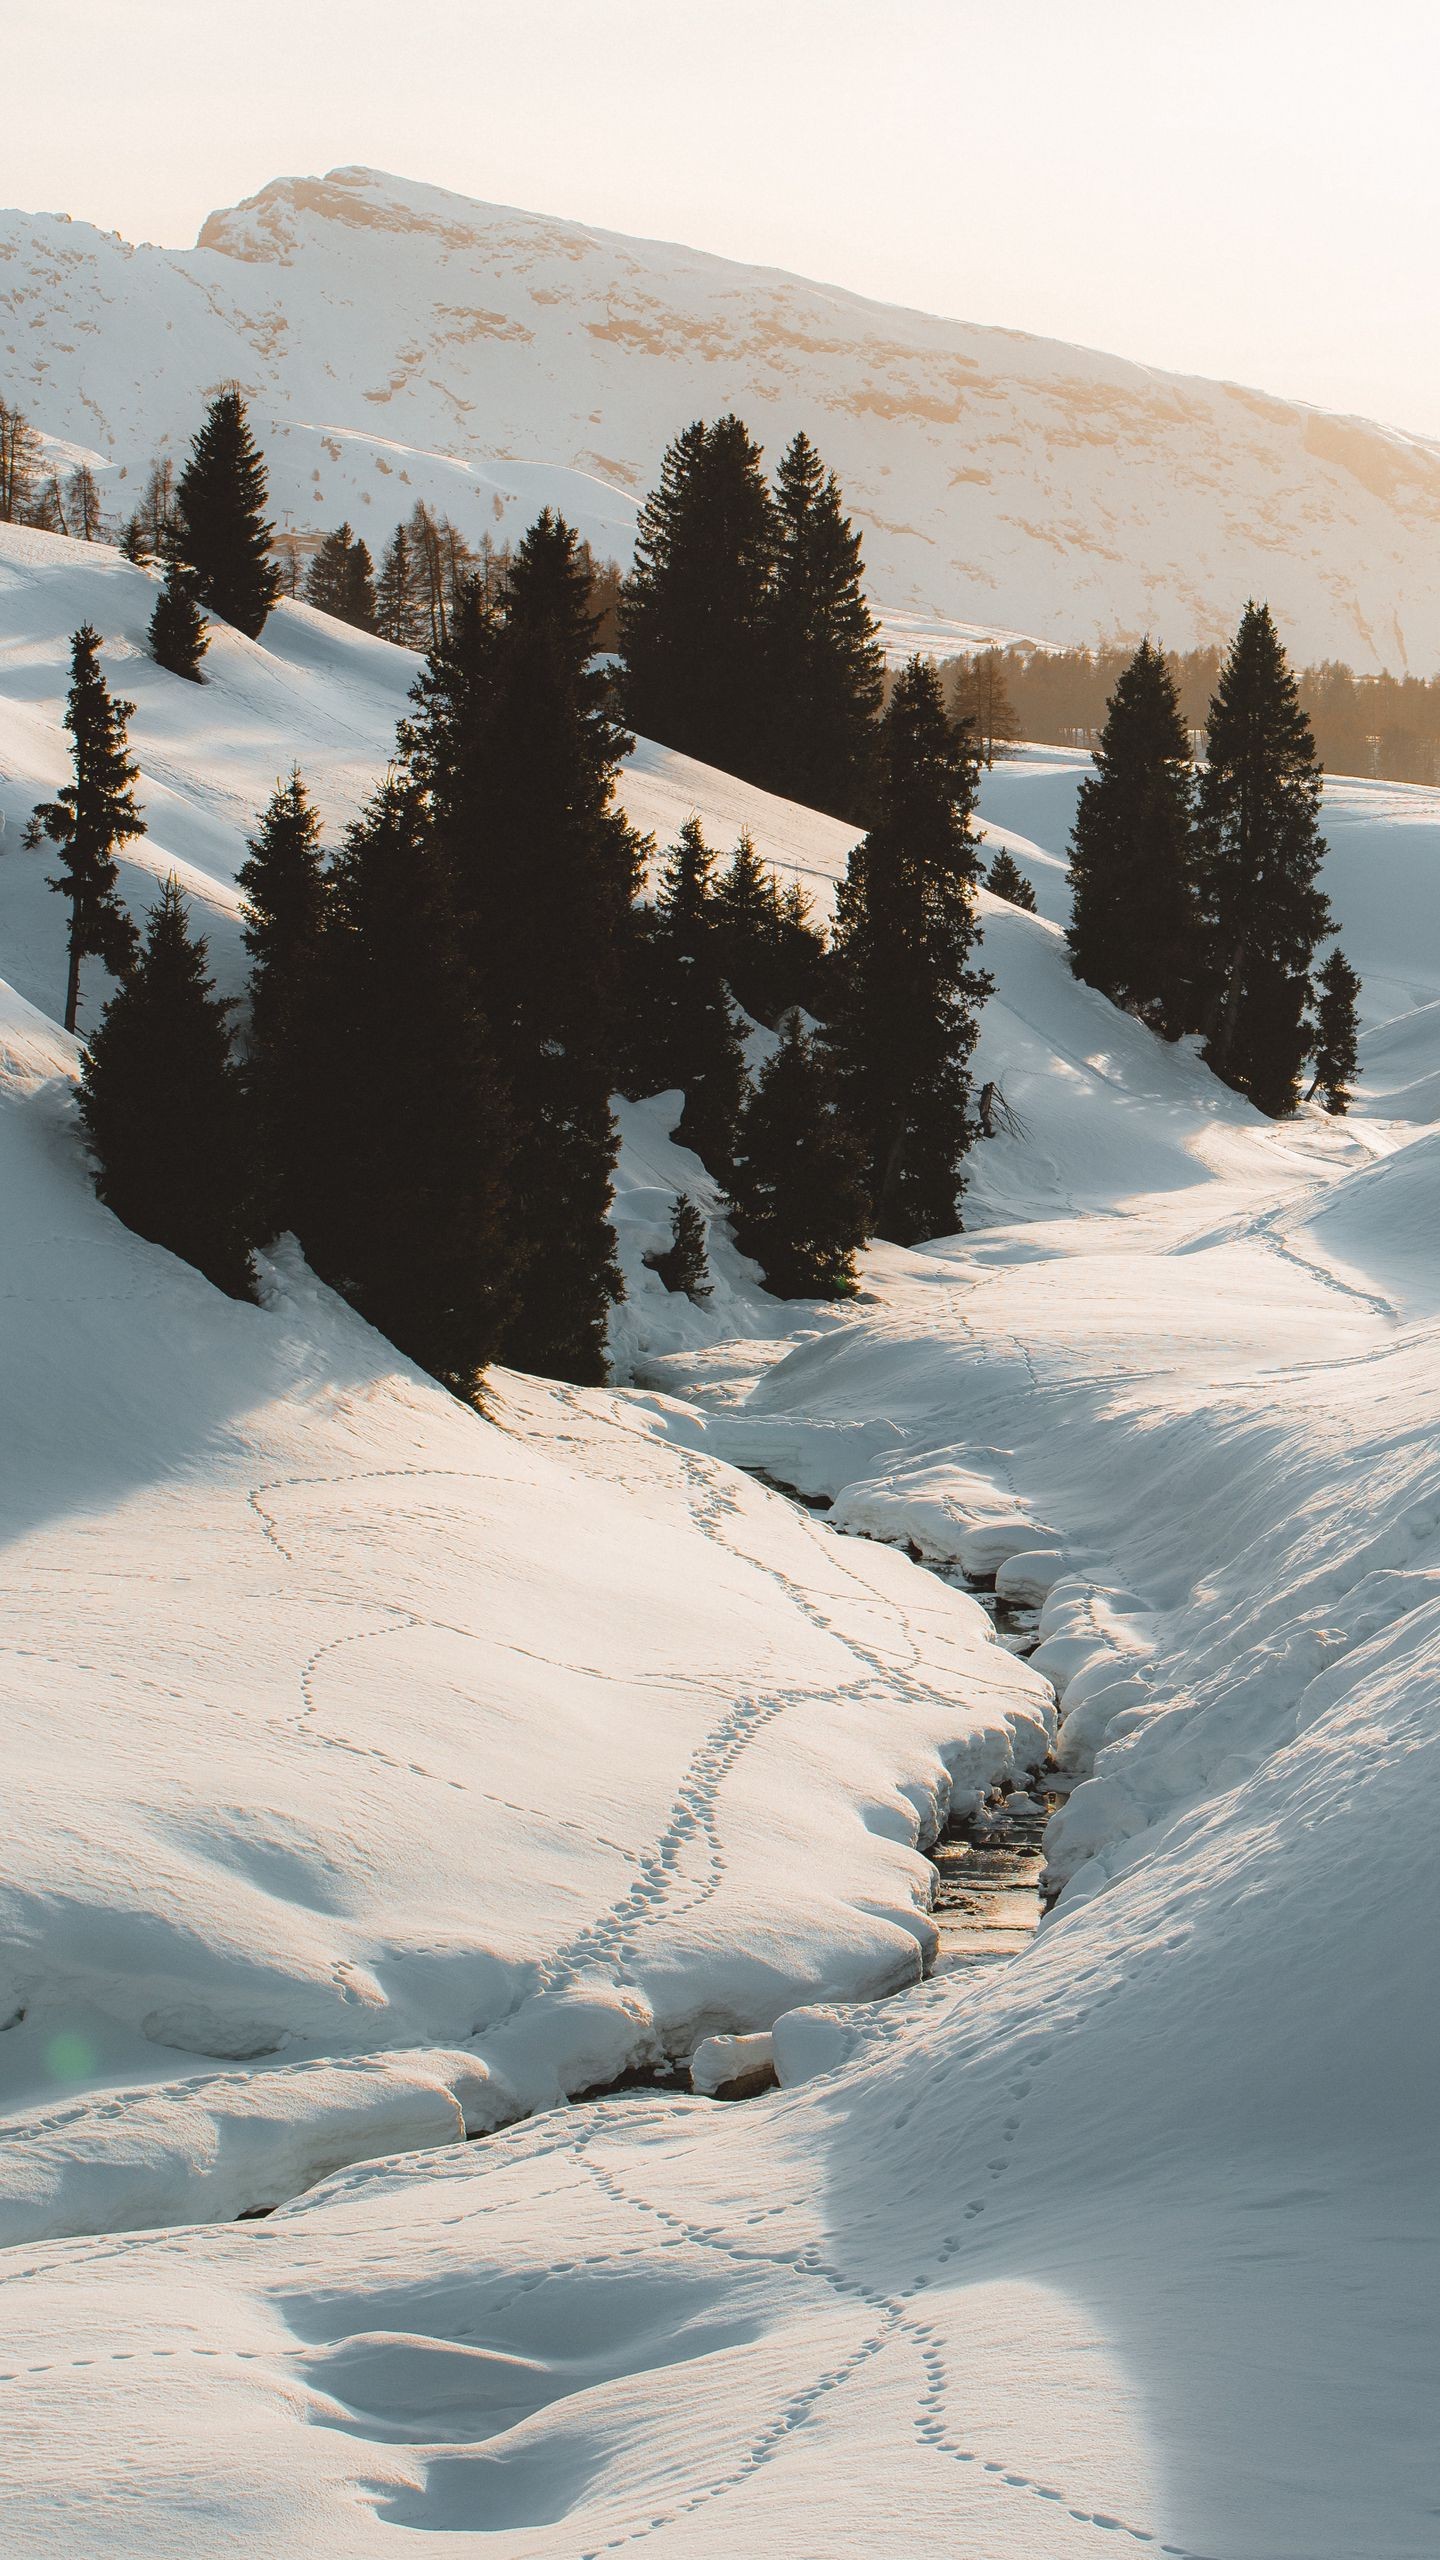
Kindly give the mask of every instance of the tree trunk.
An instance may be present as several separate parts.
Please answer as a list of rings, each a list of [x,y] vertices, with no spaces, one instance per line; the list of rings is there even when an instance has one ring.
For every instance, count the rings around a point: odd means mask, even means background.
[[[1215,1030],[1211,1039],[1215,1065],[1223,1073],[1228,1065],[1234,1040],[1243,985],[1243,966],[1246,955],[1246,947],[1243,942],[1236,946],[1232,955],[1227,988],[1219,1006]]]
[[[68,1033],[75,1033],[77,1027],[81,957],[78,907],[73,910],[69,942],[67,985],[64,1020],[64,1027]]]

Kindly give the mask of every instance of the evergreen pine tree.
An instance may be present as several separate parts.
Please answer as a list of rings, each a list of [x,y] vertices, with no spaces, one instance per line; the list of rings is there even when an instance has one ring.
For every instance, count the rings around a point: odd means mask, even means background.
[[[249,1039],[244,1078],[252,1130],[259,1214],[264,1235],[303,1227],[306,1202],[326,1140],[316,1115],[325,1028],[321,1015],[318,964],[326,913],[327,881],[320,841],[320,824],[297,767],[272,794],[236,879],[244,901],[245,941],[251,960]]]
[[[1359,1074],[1357,1004],[1361,981],[1339,948],[1334,949],[1320,971],[1312,1054],[1314,1072],[1306,1100],[1319,1093],[1327,1112],[1338,1117],[1347,1113],[1353,1085]]]
[[[748,1088],[743,1049],[721,972],[712,912],[713,853],[704,838],[699,819],[690,817],[666,860],[656,898],[655,989],[660,1015],[656,1045],[661,1063],[661,1088],[678,1085],[686,1103],[675,1133],[717,1175],[728,1165],[739,1115]]]
[[[399,646],[418,647],[424,639],[415,597],[414,574],[409,538],[403,523],[397,527],[384,555],[376,588],[375,627],[381,637]]]
[[[677,1197],[672,1217],[670,1246],[663,1251],[646,1254],[644,1258],[671,1294],[683,1294],[698,1305],[712,1294],[707,1255],[705,1222],[692,1198],[683,1194]]]
[[[883,689],[882,656],[863,589],[860,538],[845,515],[838,485],[802,431],[796,435],[779,465],[774,498],[774,575],[766,596],[764,640],[769,742],[767,780],[776,792],[839,816],[861,816],[866,811],[874,746],[874,728]]]
[[[776,1004],[777,958],[780,927],[780,899],[775,875],[763,862],[748,828],[742,828],[730,863],[716,878],[710,900],[721,974],[749,1015],[773,1026],[778,1019]]]
[[[514,1112],[518,1154],[513,1219],[519,1262],[515,1312],[504,1336],[504,1356],[517,1365],[591,1384],[604,1378],[607,1313],[621,1289],[608,1217],[616,1141],[610,1102],[620,1067],[619,975],[639,869],[639,842],[613,801],[614,775],[629,744],[609,714],[606,678],[594,669],[588,577],[574,532],[547,510],[527,534],[512,563],[498,619],[471,578],[458,590],[458,609],[415,690],[416,713],[402,734],[402,751],[454,864],[472,966]]]
[[[626,720],[648,737],[735,773],[763,779],[766,697],[763,638],[774,543],[774,511],[756,448],[739,419],[729,414],[709,427],[697,421],[667,448],[659,484],[639,513],[634,564],[621,598],[622,698]]]
[[[897,679],[881,728],[875,824],[851,856],[837,902],[831,1042],[839,1072],[842,1110],[861,1143],[876,1232],[902,1244],[953,1231],[957,1223],[962,1161],[971,1140],[969,1061],[989,980],[970,965],[979,934],[974,893],[981,869],[972,821],[979,777],[969,738],[951,728],[934,666],[915,657]]]
[[[399,1348],[460,1395],[472,1398],[496,1346],[509,1299],[510,1253],[505,1217],[505,1176],[512,1142],[509,1117],[463,945],[449,865],[414,784],[391,775],[353,826],[336,861],[319,962],[319,1008],[326,1036],[315,1057],[324,1148],[308,1169],[298,1231],[313,1267]]]
[[[233,385],[216,396],[194,441],[176,493],[175,548],[193,571],[200,603],[248,637],[257,638],[280,592],[281,578],[270,556],[272,529],[265,519],[267,485],[263,459],[253,441],[241,393]]]
[[[304,599],[315,607],[364,631],[376,629],[377,601],[370,553],[363,540],[353,535],[348,521],[324,537],[306,575]]]
[[[781,1297],[836,1297],[854,1289],[854,1253],[866,1235],[868,1201],[859,1146],[835,1110],[833,1086],[823,1053],[806,1034],[797,1013],[783,1021],[777,1047],[762,1070],[741,1122],[731,1180],[735,1235],[740,1249],[760,1264],[766,1288]]]
[[[377,600],[372,556],[363,538],[357,536],[351,543],[344,589],[342,618],[358,629],[373,633],[376,628]]]
[[[774,872],[763,863],[748,830],[742,830],[730,864],[716,877],[709,904],[721,976],[749,1015],[773,1028],[797,1004],[814,1013],[822,1009],[826,967],[825,937],[815,926],[809,901],[797,882],[781,891]]]
[[[1094,755],[1095,773],[1081,782],[1070,852],[1072,915],[1067,935],[1075,974],[1173,1039],[1197,1025],[1200,959],[1193,834],[1193,783],[1188,734],[1171,671],[1162,652],[1146,639],[1118,679]]]
[[[82,961],[95,956],[120,980],[132,967],[137,946],[136,930],[118,896],[115,847],[147,832],[131,790],[139,771],[128,755],[127,723],[135,705],[111,698],[99,665],[100,634],[88,623],[74,635],[66,721],[73,743],[74,782],[63,787],[57,801],[37,806],[27,829],[25,843],[37,845],[43,835],[61,848],[62,873],[49,882],[69,903],[68,966],[63,1022],[67,1031],[76,1030]]]
[[[254,1296],[253,1241],[238,1081],[231,1059],[227,1018],[231,1005],[216,996],[206,968],[206,943],[189,935],[186,904],[172,875],[149,916],[145,943],[126,982],[108,1003],[82,1061],[81,1114],[96,1161],[98,1196],[129,1228],[190,1262],[218,1287],[241,1299]]]
[[[1210,704],[1206,761],[1199,780],[1197,826],[1198,879],[1208,972],[1207,1057],[1219,1074],[1273,1117],[1293,1111],[1308,1040],[1306,1013],[1315,948],[1334,929],[1318,876],[1325,849],[1318,824],[1322,776],[1311,731],[1268,607],[1248,604]]]
[[[994,855],[984,884],[992,894],[1029,913],[1037,912],[1036,894],[1033,885],[1006,850],[1002,848]]]
[[[813,1015],[822,1015],[826,1009],[827,955],[824,933],[815,923],[812,902],[797,881],[791,881],[778,896],[775,963],[780,995],[777,1013],[799,1005]]]
[[[210,644],[205,618],[196,599],[192,573],[179,561],[171,560],[148,627],[150,653],[157,664],[194,684],[204,682],[200,663]]]

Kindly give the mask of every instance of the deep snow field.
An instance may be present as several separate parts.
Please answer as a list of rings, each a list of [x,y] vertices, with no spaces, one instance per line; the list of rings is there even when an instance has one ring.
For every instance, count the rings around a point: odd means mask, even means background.
[[[0,1897],[0,2370],[4,2549],[28,2560],[350,2560],[421,2528],[463,2555],[1072,2560],[1133,2548],[1203,2560],[1435,2560],[1436,2261],[1433,1776],[1440,1705],[1440,1392],[1435,1247],[1440,1160],[1440,794],[1333,783],[1329,887],[1366,989],[1365,1081],[1352,1119],[1272,1125],[1069,977],[1059,936],[1065,835],[1082,758],[1028,749],[986,778],[983,814],[1037,881],[1042,917],[984,902],[991,999],[980,1054],[1019,1131],[976,1148],[967,1233],[922,1253],[875,1249],[852,1311],[773,1306],[721,1234],[708,1307],[669,1300],[643,1264],[681,1180],[712,1197],[661,1099],[628,1110],[616,1218],[629,1280],[612,1395],[498,1376],[483,1419],[413,1372],[282,1249],[258,1309],[235,1307],[96,1206],[74,1132],[73,1046],[55,1026],[64,917],[20,828],[63,775],[67,635],[88,614],[133,722],[151,831],[124,873],[138,904],[175,868],[230,984],[241,970],[233,875],[258,804],[295,758],[336,830],[385,762],[413,661],[291,605],[255,644],[219,635],[201,691],[144,657],[151,583],[112,554],[0,528],[0,1582],[7,1815]],[[1047,1841],[1064,1894],[1030,1950],[997,1971],[929,1979],[926,1844],[948,1806],[1037,1761],[1054,1730],[1074,1790]],[[662,840],[695,807],[724,851],[739,826],[823,899],[851,831],[642,743],[624,780],[627,805]],[[565,2104],[722,2033],[775,2023],[782,2091],[745,2107],[647,2093]],[[1017,1664],[972,1599],[906,1558],[905,1546],[1043,1606],[1040,1652]],[[736,1471],[743,1465],[834,1500],[827,1525]]]

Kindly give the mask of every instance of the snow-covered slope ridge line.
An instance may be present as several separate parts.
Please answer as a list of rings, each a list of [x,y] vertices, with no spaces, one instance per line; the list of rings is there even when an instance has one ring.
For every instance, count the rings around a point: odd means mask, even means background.
[[[257,645],[218,632],[204,688],[163,675],[139,651],[152,582],[109,554],[13,531],[0,541],[0,758],[5,774],[0,934],[26,982],[0,1018],[0,1293],[7,1760],[15,1790],[0,1932],[0,2089],[20,2112],[0,2150],[0,2236],[227,2214],[274,2201],[343,2158],[491,2124],[826,1991],[875,1992],[917,1975],[929,1940],[927,1868],[914,1852],[949,1798],[1045,1751],[1049,1693],[994,1646],[981,1613],[892,1554],[846,1546],[699,1449],[671,1446],[667,1411],[499,1380],[484,1422],[431,1386],[285,1258],[269,1270],[264,1311],[234,1305],[98,1208],[70,1101],[74,1052],[34,1001],[54,1000],[65,913],[19,833],[26,801],[61,778],[65,632],[88,613],[110,634],[106,665],[137,696],[142,802],[154,828],[125,868],[137,905],[175,864],[236,980],[235,864],[283,749],[303,755],[333,818],[381,769],[412,661],[292,607]],[[82,2092],[116,2080],[153,2089],[130,2109]]]
[[[134,476],[162,443],[181,451],[208,393],[237,378],[253,402],[282,518],[315,529],[349,516],[373,543],[421,496],[450,512],[468,535],[517,532],[545,501],[561,505],[600,550],[624,556],[665,442],[694,416],[738,408],[771,455],[802,425],[839,472],[863,528],[875,595],[918,619],[1079,641],[1152,629],[1175,646],[1227,636],[1248,593],[1265,593],[1299,656],[1430,672],[1440,660],[1440,449],[1430,442],[1244,389],[1171,375],[1094,351],[874,304],[830,286],[469,199],[360,167],[282,180],[207,222],[193,251],[155,250],[53,215],[0,215],[0,385],[46,429]],[[127,484],[105,478],[106,501],[124,503]]]
[[[6,996],[0,1133],[5,1673],[13,1899],[1,1937],[35,2005],[0,2034],[16,2106],[0,2148],[16,2246],[0,2257],[6,2530],[21,2560],[354,2558],[358,2518],[562,2560],[649,2549],[688,2560],[820,2548],[845,2560],[1091,2560],[1123,2550],[1225,2560],[1434,2560],[1434,2137],[1440,2070],[1423,1972],[1440,1694],[1440,1387],[1433,1274],[1435,1025],[1422,923],[1370,1038],[1409,1113],[1271,1125],[1068,977],[1060,933],[1066,759],[1037,755],[986,779],[986,820],[1040,854],[1049,919],[986,904],[984,1072],[1000,1078],[1022,1130],[975,1150],[970,1232],[919,1254],[875,1250],[851,1315],[781,1310],[763,1343],[738,1258],[687,1341],[657,1291],[632,1308],[649,1393],[581,1396],[502,1379],[487,1421],[444,1399],[282,1258],[264,1310],[233,1307],[102,1215],[77,1164],[64,1042],[44,1015]],[[138,714],[146,807],[185,838],[211,916],[232,900],[242,804],[295,752],[318,766],[330,822],[388,733],[369,690],[409,664],[295,609],[250,644],[217,641],[214,686],[150,692],[139,572],[17,536],[0,542],[5,815],[60,776],[65,634],[90,595]],[[719,1463],[729,1453],[835,1495],[841,1523],[982,1570],[1042,1611],[1075,1792],[1049,1843],[1068,1885],[1052,1921],[1012,1965],[865,2007],[809,1995],[915,1973],[925,1881],[913,1844],[945,1785],[1033,1747],[1037,1687],[982,1643],[965,1605],[882,1546],[838,1542]],[[458,2138],[680,2034],[775,2012],[781,2098],[745,2109],[635,2099]],[[1357,966],[1385,977],[1385,901],[1424,893],[1424,794],[1369,804],[1372,900],[1345,920]],[[7,827],[0,942],[25,915],[40,1002],[53,1001],[60,918]],[[729,838],[737,786],[649,750],[626,781]],[[756,835],[816,885],[840,867],[846,831],[756,797]],[[692,1173],[657,1102],[632,1114],[624,1217]],[[353,2163],[260,2223],[147,2232],[122,2226],[267,2202]],[[105,2239],[27,2243],[68,2216]]]

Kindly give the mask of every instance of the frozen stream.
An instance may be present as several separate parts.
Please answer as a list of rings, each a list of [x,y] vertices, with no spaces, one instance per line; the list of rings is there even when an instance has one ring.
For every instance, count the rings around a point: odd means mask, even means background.
[[[928,1852],[938,1878],[932,1915],[941,1942],[933,1971],[938,1974],[999,1961],[1022,1951],[1036,1930],[1046,1908],[1044,1838],[1045,1825],[1064,1797],[1055,1771],[1036,1772],[1032,1789],[1000,1793],[974,1811],[957,1810]],[[999,1643],[1022,1658],[1034,1651],[1039,1640],[1037,1612],[1016,1607],[953,1567],[930,1566],[940,1579],[966,1591],[991,1617]],[[828,1497],[808,1495],[756,1468],[749,1472],[807,1512],[821,1516],[832,1508]],[[927,1560],[912,1546],[911,1559],[924,1566]]]

